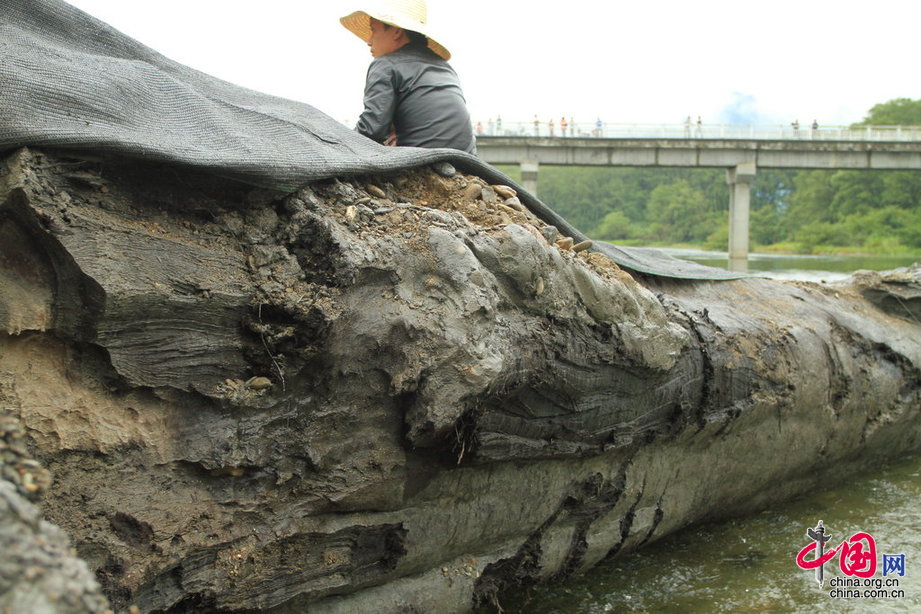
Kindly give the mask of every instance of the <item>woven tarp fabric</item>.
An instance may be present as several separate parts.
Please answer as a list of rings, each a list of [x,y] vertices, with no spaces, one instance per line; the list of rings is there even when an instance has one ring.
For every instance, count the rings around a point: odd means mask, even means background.
[[[539,200],[475,156],[454,150],[384,147],[364,137],[311,106],[236,86],[171,60],[61,0],[0,0],[0,151],[27,146],[88,150],[197,167],[230,178],[289,191],[310,181],[334,177],[395,171],[445,161],[494,183],[510,184],[518,190],[522,200],[536,215],[579,241],[586,237]],[[728,279],[740,276],[661,255],[652,257],[646,252],[600,244],[596,248],[623,266],[646,274],[693,279]]]

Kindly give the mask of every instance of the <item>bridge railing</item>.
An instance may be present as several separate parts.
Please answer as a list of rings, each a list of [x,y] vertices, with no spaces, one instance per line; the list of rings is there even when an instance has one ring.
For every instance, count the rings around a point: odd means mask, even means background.
[[[627,138],[771,140],[789,140],[794,139],[836,141],[921,142],[921,126],[857,126],[769,125],[748,125],[693,123],[681,124],[624,124],[600,122],[568,122],[564,125],[555,121],[523,122],[490,121],[484,122],[474,122],[476,136],[535,137],[583,138]]]

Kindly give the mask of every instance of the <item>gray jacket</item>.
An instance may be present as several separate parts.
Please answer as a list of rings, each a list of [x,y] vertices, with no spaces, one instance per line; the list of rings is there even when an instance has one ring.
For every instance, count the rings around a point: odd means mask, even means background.
[[[432,148],[447,147],[476,154],[475,142],[470,118],[457,75],[448,63],[425,46],[409,44],[393,52],[374,59],[368,71],[364,97],[364,110],[356,126],[358,132],[378,142],[384,142],[392,123],[396,127],[398,145]]]

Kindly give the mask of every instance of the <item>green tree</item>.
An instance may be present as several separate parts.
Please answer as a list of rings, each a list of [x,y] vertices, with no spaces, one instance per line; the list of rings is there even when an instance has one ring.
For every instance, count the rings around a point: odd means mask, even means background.
[[[716,226],[716,217],[708,206],[704,193],[700,190],[693,187],[685,180],[680,180],[673,183],[660,185],[651,192],[647,209],[647,217],[652,238],[662,241],[695,242],[703,242]]]
[[[867,116],[858,125],[921,126],[921,100],[914,100],[906,98],[899,98],[875,105],[871,108]]]
[[[589,234],[594,238],[607,241],[614,241],[620,239],[627,239],[632,237],[633,229],[632,223],[623,211],[617,210],[608,213],[595,230]]]

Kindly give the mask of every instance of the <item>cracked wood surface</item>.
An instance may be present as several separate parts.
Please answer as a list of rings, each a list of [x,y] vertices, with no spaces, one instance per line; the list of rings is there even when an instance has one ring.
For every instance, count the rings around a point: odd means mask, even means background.
[[[857,469],[921,448],[919,270],[857,276],[848,284],[785,283],[756,279],[712,283],[635,277],[598,254],[560,249],[552,228],[497,197],[494,189],[472,176],[443,177],[424,167],[392,175],[320,181],[286,196],[177,168],[24,150],[9,155],[0,176],[0,408],[20,422],[36,458],[55,476],[41,503],[46,517],[66,530],[116,609],[135,604],[147,612],[257,611],[278,612],[432,611],[464,612],[495,599],[507,586],[571,574],[696,522],[751,511]]]

